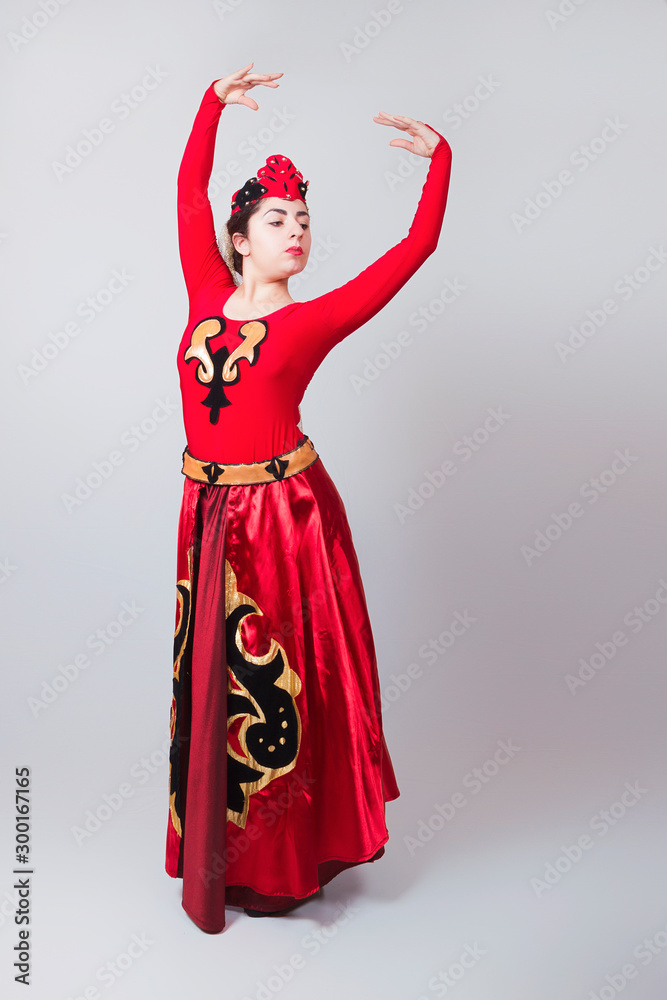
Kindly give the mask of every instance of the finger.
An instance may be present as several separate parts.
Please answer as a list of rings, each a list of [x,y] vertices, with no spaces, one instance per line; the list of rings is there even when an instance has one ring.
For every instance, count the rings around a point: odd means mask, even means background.
[[[408,131],[413,127],[390,118],[386,120],[375,116],[374,119],[377,123],[392,127],[395,127],[404,130]]]
[[[382,111],[375,117],[387,124],[392,124],[397,127],[404,128],[408,127],[406,122],[402,121],[399,116],[391,115]]]
[[[241,81],[242,85],[250,87],[258,85],[270,86],[275,88],[281,85],[276,82],[269,80],[264,80],[259,79],[246,82],[245,80]]]
[[[233,79],[244,73],[254,64],[251,62],[239,70],[238,70],[230,74]]]
[[[418,120],[413,119],[408,116],[398,115],[393,115],[390,116],[392,117],[398,118],[405,121],[413,121],[411,122],[418,121]],[[387,114],[389,113],[383,112],[379,112],[383,114]]]
[[[280,84],[269,79],[265,79],[257,78],[253,75],[252,79],[250,76],[242,78],[241,80],[237,81],[242,87],[249,88],[259,85],[269,86],[275,88],[280,86]],[[277,75],[283,75],[282,73]]]
[[[266,74],[248,73],[242,78],[245,80],[251,80],[256,82],[260,82],[274,80],[285,74],[283,73]]]
[[[411,124],[415,126],[423,124],[421,121],[413,119],[407,116],[397,115],[391,115],[384,112],[379,113],[402,123],[407,123]]]
[[[419,120],[416,120],[406,116],[399,116],[395,116],[397,120],[411,127],[417,128],[425,124]]]

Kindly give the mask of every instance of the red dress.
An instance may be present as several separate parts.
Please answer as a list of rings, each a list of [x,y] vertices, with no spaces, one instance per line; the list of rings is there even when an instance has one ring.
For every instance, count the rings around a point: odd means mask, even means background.
[[[343,502],[320,457],[299,473],[268,483],[220,486],[185,478],[179,525],[166,872],[183,880],[183,908],[201,929],[214,934],[225,927],[225,904],[275,911],[312,894],[343,869],[381,857],[388,837],[383,806],[400,795],[382,729],[379,682],[374,644],[359,567]],[[351,281],[306,303],[291,303],[261,318],[244,322],[224,317],[225,302],[237,287],[219,251],[207,191],[222,108],[212,84],[205,93],[186,147],[178,177],[179,246],[190,305],[188,323],[177,353],[188,452],[197,459],[222,464],[268,462],[301,444],[299,403],[310,380],[330,349],[380,311],[436,248],[446,204],[452,151],[442,135],[433,155],[409,235]]]

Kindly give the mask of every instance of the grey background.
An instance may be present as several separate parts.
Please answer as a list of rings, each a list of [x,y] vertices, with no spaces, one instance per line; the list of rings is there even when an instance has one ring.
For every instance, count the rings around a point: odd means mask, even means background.
[[[404,0],[400,3],[203,2],[43,2],[11,2],[2,6],[2,203],[4,484],[0,548],[4,663],[0,896],[0,975],[5,996],[24,995],[13,981],[14,767],[32,768],[33,998],[139,997],[378,997],[401,1000],[456,994],[462,1000],[572,1000],[593,997],[663,998],[666,984],[664,655],[667,579],[664,297],[667,267],[650,254],[667,240],[665,217],[665,3],[654,0]],[[231,106],[221,120],[214,173],[238,157],[245,181],[272,152],[289,155],[308,180],[314,244],[335,245],[290,292],[301,301],[344,283],[404,237],[412,220],[428,166],[387,145],[395,133],[371,120],[380,109],[421,119],[446,135],[454,151],[449,202],[437,251],[379,315],[333,350],[315,376],[302,405],[303,423],[345,501],[362,569],[386,702],[384,726],[402,797],[386,806],[390,839],[382,861],[340,874],[317,901],[281,920],[252,921],[234,909],[222,935],[205,936],[180,908],[181,883],[164,873],[176,538],[184,447],[175,354],[188,314],[177,249],[176,175],[194,116],[207,85],[252,60],[258,72],[285,71],[279,90],[253,89],[260,111]],[[53,165],[105,116],[115,128],[60,180]],[[116,450],[123,459],[86,499],[68,510],[62,498]],[[115,269],[132,277],[90,323],[76,313],[80,303],[106,288]],[[563,361],[557,348],[610,298],[618,308]],[[112,108],[152,67],[165,76],[124,119]],[[152,943],[111,984],[97,972],[125,952],[134,933]],[[422,648],[448,629],[458,612],[476,621],[431,663]],[[437,300],[448,280],[466,288],[419,332],[409,316]],[[572,691],[566,680],[621,630],[626,640]],[[141,609],[99,654],[86,643],[116,620],[124,602]],[[87,837],[75,833],[124,783],[132,793]],[[81,331],[31,376],[24,369],[75,319]],[[478,787],[467,776],[493,758],[502,739],[519,749]],[[210,188],[218,230],[238,184],[221,176]],[[77,657],[91,660],[41,708],[34,703]],[[437,490],[422,484],[448,458],[457,469]],[[413,337],[396,358],[376,360],[404,329]],[[270,978],[298,952],[305,961],[288,982]],[[458,792],[466,798],[447,822],[435,810]],[[536,219],[523,226],[515,219],[541,191]],[[483,434],[489,408],[507,414],[499,430]],[[564,169],[573,179],[556,198],[546,190]],[[581,514],[559,530],[554,519],[577,502]],[[265,131],[280,108],[292,118],[281,132]],[[158,399],[173,410],[162,423],[149,423]],[[458,444],[467,434],[479,443],[467,462]],[[599,143],[607,118],[618,123],[615,140]],[[524,555],[550,524],[541,555]],[[481,79],[493,80],[484,99],[473,97]],[[619,806],[627,782],[640,790]],[[580,146],[596,156],[583,171]],[[571,846],[589,837],[576,863]]]

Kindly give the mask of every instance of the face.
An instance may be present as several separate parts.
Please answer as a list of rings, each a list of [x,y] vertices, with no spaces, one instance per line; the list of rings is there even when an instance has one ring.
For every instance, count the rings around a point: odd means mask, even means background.
[[[246,260],[251,256],[254,267],[263,274],[289,277],[302,271],[307,263],[311,247],[310,219],[304,200],[283,199],[274,196],[260,200],[258,210],[249,218],[247,239],[234,233],[233,240],[236,247]],[[298,246],[302,254],[287,251]]]

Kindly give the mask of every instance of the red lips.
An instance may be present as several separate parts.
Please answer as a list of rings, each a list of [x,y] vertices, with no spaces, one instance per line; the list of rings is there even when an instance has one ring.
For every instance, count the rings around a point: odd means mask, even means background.
[[[294,255],[301,255],[303,252],[302,248],[298,247],[287,248],[289,249],[286,252],[290,253]]]

